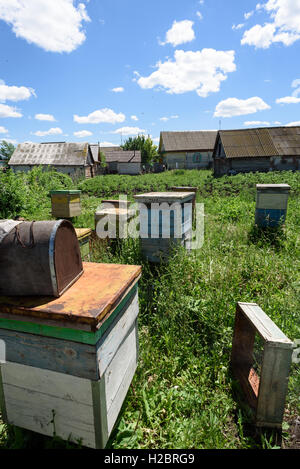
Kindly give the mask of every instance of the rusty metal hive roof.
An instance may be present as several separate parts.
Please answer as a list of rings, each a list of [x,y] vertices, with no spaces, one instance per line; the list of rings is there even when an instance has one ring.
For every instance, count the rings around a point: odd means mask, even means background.
[[[160,143],[159,150],[162,151],[163,146],[165,152],[176,151],[213,151],[217,134],[217,131],[178,131],[172,132],[164,131],[160,133]]]
[[[81,166],[86,164],[89,148],[88,143],[65,143],[25,143],[19,144],[10,159],[9,164],[10,166],[19,165],[46,165]]]

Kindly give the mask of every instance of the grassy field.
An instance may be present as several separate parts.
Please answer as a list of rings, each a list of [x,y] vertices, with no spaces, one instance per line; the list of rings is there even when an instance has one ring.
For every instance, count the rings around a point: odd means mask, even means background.
[[[104,249],[95,240],[91,260],[97,262],[142,264],[143,270],[139,294],[140,304],[139,327],[140,355],[138,368],[115,429],[108,444],[109,448],[173,449],[218,448],[284,448],[297,446],[292,436],[295,419],[300,415],[300,365],[292,364],[282,435],[272,432],[256,431],[251,423],[250,411],[243,401],[239,386],[232,377],[229,365],[236,301],[257,302],[291,340],[300,339],[300,173],[291,172],[239,175],[214,179],[210,171],[189,171],[177,170],[162,174],[152,174],[141,176],[102,176],[76,184],[83,192],[83,213],[75,222],[76,227],[94,227],[93,213],[102,199],[126,193],[131,201],[135,193],[164,190],[174,185],[198,186],[197,202],[203,202],[205,207],[205,238],[203,247],[189,255],[182,249],[176,252],[167,266],[151,267],[142,259],[137,240],[125,240],[119,250]],[[9,216],[21,215],[29,219],[50,219],[49,188],[73,187],[69,179],[56,176],[47,177],[36,171],[31,177],[11,176],[10,187],[22,187],[17,210],[10,209]],[[285,228],[277,233],[261,233],[254,227],[255,183],[277,183],[288,182],[292,188]],[[2,424],[0,419],[0,448],[66,447],[71,445]]]

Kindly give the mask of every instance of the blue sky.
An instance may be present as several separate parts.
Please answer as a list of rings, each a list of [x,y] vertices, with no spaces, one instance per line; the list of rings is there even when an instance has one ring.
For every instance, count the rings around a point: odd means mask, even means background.
[[[85,141],[119,145],[129,137],[139,133],[150,134],[156,144],[161,130],[189,130],[242,128],[258,126],[300,124],[300,72],[299,68],[300,36],[300,0],[225,0],[80,0],[0,0],[0,138],[17,143],[25,141]]]

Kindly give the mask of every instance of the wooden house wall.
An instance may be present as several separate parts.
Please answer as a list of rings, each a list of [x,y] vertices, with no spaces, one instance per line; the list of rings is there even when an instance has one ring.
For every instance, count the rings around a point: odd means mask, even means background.
[[[164,162],[168,169],[200,169],[209,168],[212,164],[212,152],[194,151],[196,152],[183,152],[165,153],[164,158]]]
[[[118,173],[121,174],[135,175],[140,174],[141,170],[141,164],[139,163],[133,162],[135,163],[118,163]]]

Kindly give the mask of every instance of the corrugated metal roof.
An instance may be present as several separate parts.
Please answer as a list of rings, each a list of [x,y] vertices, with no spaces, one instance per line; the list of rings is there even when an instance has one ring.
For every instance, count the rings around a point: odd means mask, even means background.
[[[159,151],[162,151],[163,146],[165,152],[176,151],[213,151],[217,134],[217,131],[178,131],[172,132],[164,131],[160,133],[160,140]]]
[[[48,143],[44,144],[34,143],[24,143],[18,145],[9,162],[9,166],[20,165],[53,165],[60,166],[58,165],[75,166],[81,166],[86,164],[89,148],[88,143]]]
[[[219,131],[219,135],[227,158],[256,157],[289,156],[300,156],[300,127],[276,127],[274,128],[262,128],[235,130],[227,130]]]
[[[134,151],[121,151],[105,152],[106,162],[110,162],[129,163],[141,163],[141,152],[138,150]]]

